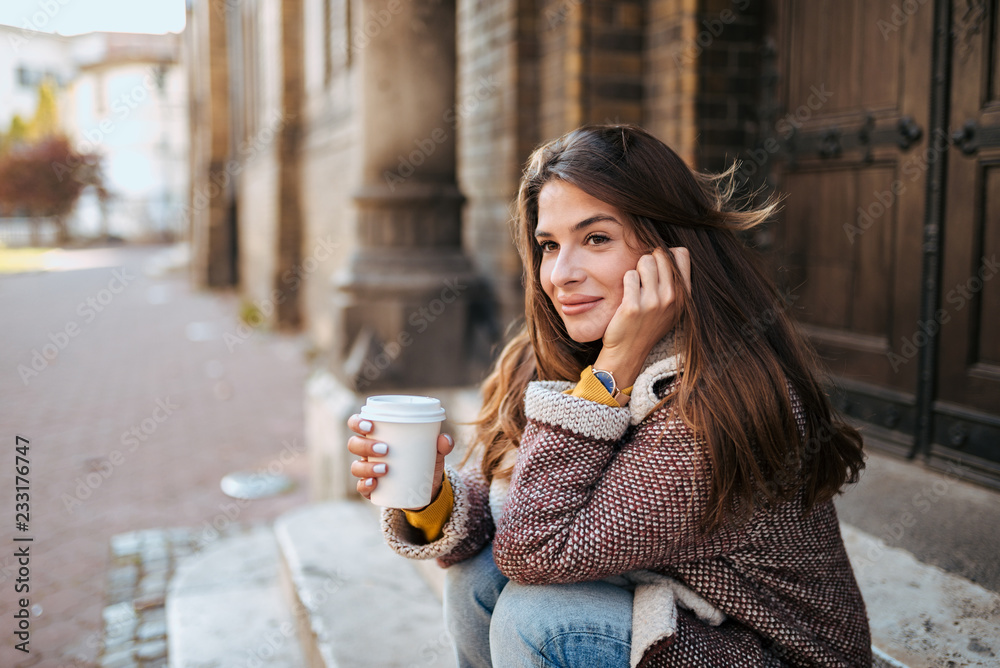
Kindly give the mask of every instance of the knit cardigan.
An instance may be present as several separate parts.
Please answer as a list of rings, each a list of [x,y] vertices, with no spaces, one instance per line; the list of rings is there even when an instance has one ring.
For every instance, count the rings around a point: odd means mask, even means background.
[[[671,335],[655,346],[636,381],[628,408],[615,408],[564,393],[573,383],[542,381],[530,382],[524,398],[527,418],[511,480],[488,485],[477,464],[459,471],[445,467],[454,493],[454,507],[439,539],[428,543],[397,509],[384,509],[381,526],[387,543],[399,554],[413,559],[436,559],[443,568],[473,556],[491,542],[498,569],[516,582],[540,585],[611,578],[634,588],[631,666],[649,667],[872,666],[870,635],[865,607],[845,551],[833,502],[822,503],[805,515],[802,495],[771,510],[758,509],[748,522],[703,534],[697,528],[707,506],[711,465],[705,443],[666,405],[658,405],[679,379],[682,359]],[[806,420],[799,398],[789,389],[796,421],[802,434]]]

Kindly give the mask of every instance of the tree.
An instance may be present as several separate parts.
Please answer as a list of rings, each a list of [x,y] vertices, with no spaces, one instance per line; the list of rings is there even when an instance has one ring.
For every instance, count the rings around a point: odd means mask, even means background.
[[[6,153],[14,147],[22,143],[27,139],[28,129],[27,125],[19,114],[14,114],[11,119],[8,132],[2,138],[2,142],[0,142],[0,154]]]
[[[59,130],[58,105],[57,105],[55,85],[51,78],[46,78],[38,87],[38,99],[34,116],[29,123],[27,129],[27,139],[34,141],[38,141],[57,134]]]
[[[58,227],[59,243],[67,243],[68,237],[65,216],[71,212],[84,188],[90,185],[96,186],[100,198],[108,196],[103,183],[102,158],[96,153],[81,154],[74,150],[66,136],[55,135],[32,144],[22,144],[12,148],[0,157],[0,207],[7,212],[21,212],[33,220],[33,238],[36,238],[38,221],[44,217],[53,217]]]

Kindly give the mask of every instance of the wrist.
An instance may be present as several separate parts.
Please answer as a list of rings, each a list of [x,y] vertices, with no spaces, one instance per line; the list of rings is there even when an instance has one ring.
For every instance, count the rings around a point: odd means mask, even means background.
[[[405,508],[405,512],[420,513],[426,510],[435,504],[440,497],[446,476],[443,472],[440,476],[436,478],[437,482],[432,487],[431,501],[425,506],[418,508]]]
[[[642,362],[636,362],[629,360],[622,360],[611,354],[606,355],[603,350],[593,365],[593,368],[606,371],[612,374],[616,383],[619,388],[629,387],[633,385],[641,370],[641,366]]]
[[[589,367],[593,376],[601,385],[606,392],[611,398],[616,406],[623,407],[629,403],[630,397],[629,393],[619,386],[617,381],[612,372],[594,367]],[[607,403],[602,400],[597,400],[603,403]]]

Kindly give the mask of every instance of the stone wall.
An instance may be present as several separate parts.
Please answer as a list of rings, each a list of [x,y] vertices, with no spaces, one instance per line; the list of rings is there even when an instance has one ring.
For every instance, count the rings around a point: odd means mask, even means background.
[[[675,150],[689,164],[695,164],[696,144],[698,136],[695,115],[695,97],[697,90],[698,47],[695,41],[697,0],[650,0],[647,5],[644,34],[646,45],[643,62],[645,95],[643,102],[643,120],[646,127]]]
[[[518,0],[487,2],[480,0],[463,0],[458,3],[458,87],[454,118],[458,135],[458,184],[466,200],[463,223],[464,247],[478,273],[482,275],[495,308],[495,329],[523,314],[520,262],[512,243],[511,212],[523,163],[538,141],[537,116],[537,59],[534,16],[523,8],[535,3]]]
[[[701,0],[694,47],[690,52],[698,54],[698,80],[695,110],[700,136],[696,162],[701,168],[718,171],[727,168],[744,148],[752,147],[758,138],[758,109],[760,104],[763,25],[763,2],[759,0]]]
[[[237,268],[234,253],[234,238],[230,215],[233,192],[231,178],[227,178],[226,164],[231,152],[230,124],[232,115],[229,92],[226,82],[229,74],[229,55],[226,38],[226,21],[211,9],[209,3],[195,3],[188,11],[188,28],[185,34],[185,51],[190,67],[189,84],[191,149],[190,156],[191,175],[189,201],[183,213],[189,227],[192,247],[191,275],[195,285],[211,287],[231,285],[235,280]]]
[[[441,11],[440,4],[399,0],[249,0],[228,6],[209,23],[205,6],[198,4],[191,30],[203,52],[226,56],[205,59],[192,77],[204,95],[191,103],[202,123],[192,142],[203,147],[196,168],[203,175],[226,154],[243,160],[235,186],[241,291],[266,312],[277,290],[300,308],[273,308],[277,324],[305,327],[315,348],[343,362],[366,324],[345,324],[350,300],[341,288],[352,281],[352,262],[385,241],[370,229],[374,223],[406,238],[405,223],[361,214],[377,189],[398,184],[424,198],[448,182],[461,198],[460,246],[482,288],[466,294],[476,336],[496,342],[505,327],[524,313],[521,269],[509,226],[521,170],[534,147],[583,123],[626,122],[643,124],[694,166],[719,170],[756,140],[763,4],[760,0],[456,0],[452,37],[440,23],[420,27],[425,17]],[[232,214],[223,197],[197,218],[195,262],[204,276],[225,276],[224,243],[216,239]],[[452,38],[456,52],[452,99],[441,85],[447,70],[429,70],[419,82],[406,78],[415,61]],[[220,50],[217,37],[220,25],[227,26],[229,44]],[[383,331],[372,345],[374,354],[393,336]],[[379,200],[375,208],[397,211],[400,204]],[[233,126],[230,140],[220,128],[228,119]],[[434,152],[420,148],[433,135]],[[442,221],[437,229],[447,236],[450,223]],[[405,312],[386,321],[406,322]],[[425,215],[410,209],[414,222]],[[218,82],[228,73],[228,88]]]

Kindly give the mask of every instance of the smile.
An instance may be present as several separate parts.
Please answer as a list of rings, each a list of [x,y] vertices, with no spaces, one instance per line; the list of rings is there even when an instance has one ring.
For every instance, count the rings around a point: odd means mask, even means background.
[[[592,301],[570,304],[560,304],[560,308],[563,314],[569,316],[582,314],[596,307],[602,300],[601,298],[597,298]]]

